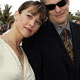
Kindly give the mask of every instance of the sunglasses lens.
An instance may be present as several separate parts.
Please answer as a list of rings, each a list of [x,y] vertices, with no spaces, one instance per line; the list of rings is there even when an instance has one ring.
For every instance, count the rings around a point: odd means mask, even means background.
[[[62,0],[56,4],[52,4],[46,5],[46,8],[49,10],[54,10],[56,6],[62,7],[66,5],[66,1],[64,0]]]
[[[60,2],[55,5],[58,5],[60,7],[62,7],[66,5],[66,1],[64,0],[60,1]]]
[[[46,5],[46,7],[48,10],[52,10],[55,9],[55,5],[53,4],[49,4],[51,5]]]

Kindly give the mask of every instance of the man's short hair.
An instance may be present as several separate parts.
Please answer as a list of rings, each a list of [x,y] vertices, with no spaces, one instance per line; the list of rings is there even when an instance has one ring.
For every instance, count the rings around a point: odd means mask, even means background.
[[[45,0],[39,0],[43,3],[45,3]],[[67,0],[65,0],[65,1],[66,1]]]

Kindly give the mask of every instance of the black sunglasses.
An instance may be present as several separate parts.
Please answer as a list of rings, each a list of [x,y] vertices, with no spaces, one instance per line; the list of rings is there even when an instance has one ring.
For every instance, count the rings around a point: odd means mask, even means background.
[[[48,10],[54,10],[56,6],[61,7],[62,7],[66,5],[66,1],[65,0],[61,0],[61,1],[55,4],[53,4],[45,5]]]

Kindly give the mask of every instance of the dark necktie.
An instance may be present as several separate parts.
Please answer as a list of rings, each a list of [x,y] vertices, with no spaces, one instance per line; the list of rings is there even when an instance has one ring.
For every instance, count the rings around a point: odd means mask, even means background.
[[[71,58],[72,62],[74,62],[73,59],[73,51],[72,46],[69,39],[68,38],[68,33],[66,29],[65,28],[62,32],[63,39],[66,50],[67,48],[68,53]]]

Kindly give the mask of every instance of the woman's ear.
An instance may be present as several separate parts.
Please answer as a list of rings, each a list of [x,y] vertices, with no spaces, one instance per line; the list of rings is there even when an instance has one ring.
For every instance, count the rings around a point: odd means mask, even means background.
[[[13,16],[15,20],[16,20],[19,15],[19,13],[20,12],[16,11]]]

